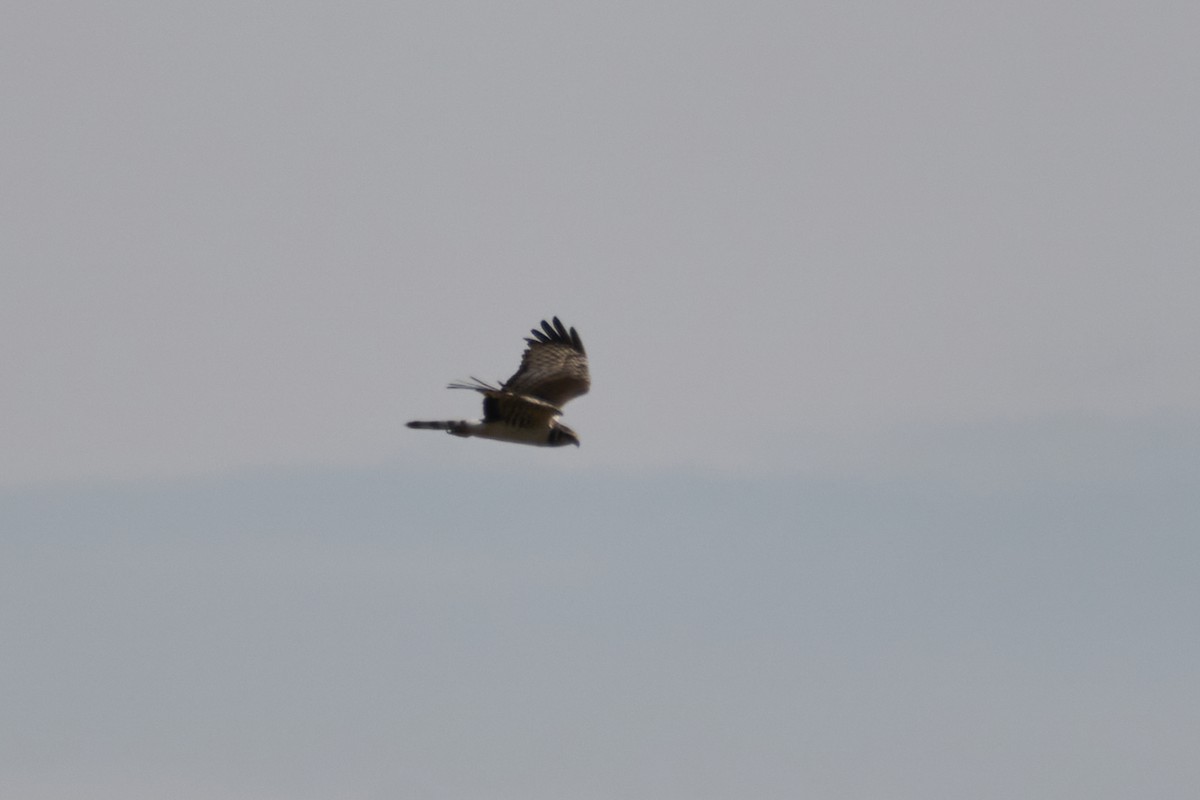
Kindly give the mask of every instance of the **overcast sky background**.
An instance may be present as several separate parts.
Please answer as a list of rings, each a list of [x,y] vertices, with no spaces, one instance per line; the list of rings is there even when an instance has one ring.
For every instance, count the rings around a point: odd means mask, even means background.
[[[1184,797],[1199,784],[1200,558],[1200,95],[1199,10],[1186,3],[445,3],[39,2],[7,9],[0,31],[0,371],[0,633],[0,795],[27,798],[211,798]],[[584,446],[553,452],[406,430],[405,420],[473,417],[478,399],[442,388],[449,379],[508,377],[530,326],[553,314],[578,328],[590,353],[594,390],[566,410]]]

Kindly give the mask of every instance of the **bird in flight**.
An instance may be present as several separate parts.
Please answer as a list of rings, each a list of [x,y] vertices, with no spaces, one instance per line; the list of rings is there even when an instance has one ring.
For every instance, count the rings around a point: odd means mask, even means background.
[[[406,424],[409,428],[443,430],[453,435],[464,437],[477,437],[530,445],[556,447],[581,443],[575,432],[559,422],[563,404],[589,391],[590,381],[587,358],[581,339],[573,327],[569,329],[555,316],[551,322],[541,321],[541,329],[533,328],[517,372],[497,387],[473,377],[467,382],[449,383],[448,388],[473,390],[483,395],[483,418],[479,420],[439,421],[411,421]]]

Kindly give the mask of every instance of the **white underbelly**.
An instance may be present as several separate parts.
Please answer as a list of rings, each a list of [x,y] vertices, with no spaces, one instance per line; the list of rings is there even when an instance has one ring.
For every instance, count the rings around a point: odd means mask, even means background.
[[[498,422],[478,423],[471,424],[468,428],[469,435],[481,438],[539,446],[548,446],[549,429],[540,427],[530,428],[519,428],[508,426]]]

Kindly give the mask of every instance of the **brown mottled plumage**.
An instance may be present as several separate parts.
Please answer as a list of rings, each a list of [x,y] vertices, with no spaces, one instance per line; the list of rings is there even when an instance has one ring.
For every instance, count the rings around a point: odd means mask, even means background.
[[[448,388],[469,389],[483,393],[484,418],[477,421],[409,422],[407,427],[445,430],[452,434],[465,437],[473,436],[534,445],[548,446],[579,445],[579,439],[572,430],[558,421],[565,403],[586,393],[591,386],[586,353],[580,338],[574,328],[569,329],[555,316],[551,322],[542,321],[541,330],[533,329],[519,369],[497,388],[475,377],[468,383],[451,383]]]

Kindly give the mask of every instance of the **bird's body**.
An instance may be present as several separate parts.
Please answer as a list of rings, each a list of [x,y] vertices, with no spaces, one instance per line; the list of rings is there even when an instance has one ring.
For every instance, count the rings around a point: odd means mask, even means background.
[[[548,434],[544,427],[517,427],[501,421],[471,420],[459,421],[433,421],[429,422],[415,421],[408,423],[408,427],[418,429],[446,430],[450,434],[462,437],[474,437],[541,446],[550,446]]]
[[[435,421],[414,421],[407,423],[409,428],[444,430],[459,437],[476,437],[539,446],[579,445],[579,439],[571,429],[559,422],[564,403],[589,391],[590,379],[586,354],[575,328],[566,328],[556,316],[550,324],[543,320],[541,330],[533,329],[519,369],[510,379],[497,387],[474,378],[471,382],[450,384],[448,388],[467,389],[484,394],[482,420]]]

